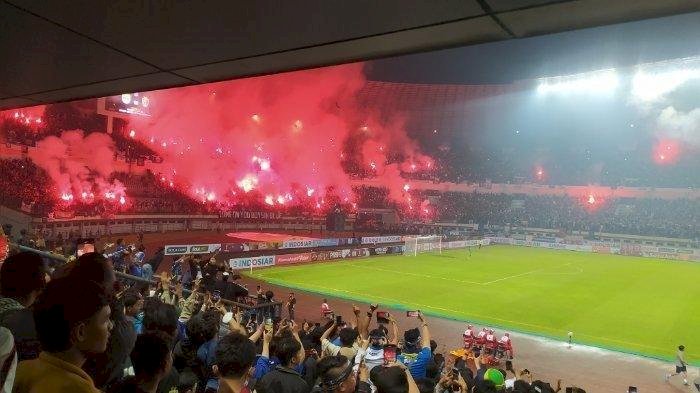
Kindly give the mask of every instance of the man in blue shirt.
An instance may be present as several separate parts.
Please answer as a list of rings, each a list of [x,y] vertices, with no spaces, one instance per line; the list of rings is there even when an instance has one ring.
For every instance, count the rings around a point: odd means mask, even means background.
[[[404,333],[404,339],[405,343],[401,354],[397,356],[397,360],[407,366],[415,380],[416,379],[426,377],[426,368],[432,357],[432,352],[430,342],[431,338],[427,323],[421,312],[418,317],[422,325],[422,332],[417,328],[409,330]]]

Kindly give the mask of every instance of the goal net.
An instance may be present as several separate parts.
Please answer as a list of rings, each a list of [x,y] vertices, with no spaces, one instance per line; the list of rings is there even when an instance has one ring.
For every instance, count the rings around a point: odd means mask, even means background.
[[[440,254],[442,253],[442,236],[418,236],[410,237],[404,237],[405,248],[404,249],[404,255],[416,256],[418,253],[431,252],[436,252]]]

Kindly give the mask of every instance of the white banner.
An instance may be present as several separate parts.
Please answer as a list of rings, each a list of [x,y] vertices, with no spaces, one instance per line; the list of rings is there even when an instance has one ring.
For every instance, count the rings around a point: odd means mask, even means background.
[[[193,245],[165,245],[165,255],[173,255],[196,254],[203,254],[212,253],[220,249],[221,249],[221,244],[197,244]]]
[[[233,258],[229,260],[229,264],[231,268],[235,270],[252,268],[275,266],[275,256],[259,256],[257,257],[237,258]]]
[[[386,236],[366,237],[362,237],[361,241],[363,245],[364,244],[375,244],[388,243],[401,242],[402,240],[402,236]]]

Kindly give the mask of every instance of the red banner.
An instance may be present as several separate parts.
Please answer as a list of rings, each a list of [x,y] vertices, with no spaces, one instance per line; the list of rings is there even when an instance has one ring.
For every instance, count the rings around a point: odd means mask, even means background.
[[[276,266],[283,265],[287,265],[292,264],[309,262],[315,260],[313,253],[302,253],[298,254],[284,254],[276,256]]]

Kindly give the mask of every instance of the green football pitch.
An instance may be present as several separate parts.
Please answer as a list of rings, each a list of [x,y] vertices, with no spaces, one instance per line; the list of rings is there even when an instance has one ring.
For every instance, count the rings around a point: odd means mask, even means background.
[[[472,250],[471,257],[467,250],[452,250],[437,254],[420,254],[416,256],[386,256],[266,269],[254,271],[253,276],[274,284],[358,301],[373,302],[399,309],[419,309],[430,315],[466,321],[563,340],[571,330],[576,342],[663,359],[671,359],[677,346],[684,343],[689,362],[700,365],[700,263],[509,246],[491,246]]]

